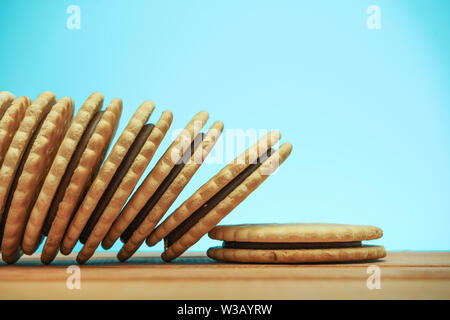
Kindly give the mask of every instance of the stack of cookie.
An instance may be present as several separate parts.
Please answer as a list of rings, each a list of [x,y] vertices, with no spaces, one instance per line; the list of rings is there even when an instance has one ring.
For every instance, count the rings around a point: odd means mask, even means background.
[[[16,97],[8,92],[0,92],[0,207],[0,239],[2,259],[8,263],[15,263],[22,254],[33,254],[43,242],[41,261],[47,264],[53,261],[58,253],[68,255],[79,241],[84,245],[77,256],[78,263],[85,263],[101,244],[104,249],[110,249],[119,239],[124,243],[117,259],[124,261],[132,256],[145,241],[149,247],[164,239],[165,248],[162,258],[169,261],[179,256],[211,230],[213,238],[224,240],[226,244],[223,250],[210,249],[209,256],[218,260],[261,262],[261,259],[242,259],[243,254],[229,254],[230,250],[250,250],[241,247],[229,249],[229,244],[234,238],[215,236],[214,227],[265,180],[290,154],[292,146],[287,142],[274,151],[273,146],[280,140],[280,133],[276,131],[266,135],[207,182],[162,222],[159,223],[213,148],[223,129],[221,121],[214,122],[206,133],[201,132],[208,119],[208,112],[202,111],[195,115],[169,147],[134,193],[132,193],[172,123],[172,113],[164,110],[155,124],[147,123],[156,106],[150,100],[140,105],[108,154],[108,149],[115,136],[122,110],[122,100],[115,98],[102,110],[104,98],[100,93],[92,93],[74,116],[74,101],[66,96],[58,100],[53,92],[43,92],[33,102],[27,97]],[[382,257],[381,248],[377,254],[366,255],[366,259]],[[351,255],[351,259],[358,259],[364,255]],[[356,236],[350,242],[364,240]],[[244,242],[253,242],[252,237]]]

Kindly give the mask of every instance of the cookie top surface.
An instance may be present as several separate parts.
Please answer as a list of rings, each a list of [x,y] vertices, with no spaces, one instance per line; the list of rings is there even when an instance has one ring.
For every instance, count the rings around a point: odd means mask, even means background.
[[[361,225],[338,224],[318,223],[292,223],[290,224],[253,224],[231,225],[218,226],[212,229],[209,233],[209,237],[213,239],[225,241],[250,242],[341,242],[371,240],[381,238],[383,234],[381,229],[373,226]]]

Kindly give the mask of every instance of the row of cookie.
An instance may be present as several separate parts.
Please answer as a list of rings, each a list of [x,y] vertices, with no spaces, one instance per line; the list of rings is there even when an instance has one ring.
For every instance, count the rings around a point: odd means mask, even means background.
[[[176,258],[209,231],[260,184],[289,156],[292,146],[287,142],[275,151],[270,148],[281,139],[278,131],[269,133],[228,165],[206,183],[160,224],[158,224],[172,204],[208,155],[223,130],[223,123],[216,121],[205,134],[201,131],[208,119],[208,113],[203,111],[196,114],[169,147],[133,195],[131,194],[172,123],[172,113],[164,110],[156,124],[146,124],[155,107],[152,101],[146,101],[138,108],[106,158],[106,153],[115,134],[122,111],[122,101],[116,98],[102,111],[103,95],[95,92],[85,102],[74,117],[74,101],[66,96],[58,100],[52,92],[43,92],[32,103],[28,97],[15,97],[9,92],[0,92],[0,201],[0,238],[2,259],[9,264],[19,260],[22,253],[33,254],[45,238],[41,256],[42,263],[51,263],[58,253],[70,254],[79,240],[84,245],[76,258],[79,263],[85,263],[100,245],[108,250],[119,238],[124,244],[117,257],[122,261],[131,257],[144,241],[150,246],[165,239],[165,250],[161,257],[167,261]]]

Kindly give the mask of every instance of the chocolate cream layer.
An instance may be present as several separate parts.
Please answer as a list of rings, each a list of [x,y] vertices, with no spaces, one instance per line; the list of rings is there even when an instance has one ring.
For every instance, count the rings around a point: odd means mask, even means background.
[[[136,229],[138,228],[161,198],[178,175],[182,170],[186,163],[188,163],[190,159],[196,150],[201,144],[204,138],[204,133],[199,133],[194,139],[190,147],[184,153],[182,157],[178,162],[173,168],[144,206],[139,212],[135,218],[132,222],[123,233],[120,238],[123,243],[127,242],[130,238]]]
[[[224,241],[222,245],[223,248],[242,249],[254,249],[256,250],[260,249],[264,250],[303,249],[321,249],[342,248],[357,247],[361,247],[361,241],[345,242],[297,242],[299,243],[291,242],[246,242]]]
[[[93,117],[90,121],[78,143],[74,153],[73,153],[65,172],[60,182],[56,192],[52,200],[43,228],[43,233],[47,235],[56,216],[60,202],[63,200],[65,192],[78,165],[83,153],[87,147],[88,143],[94,132],[104,112],[105,111],[100,111],[95,113]],[[80,197],[80,201],[83,199]]]
[[[13,180],[6,200],[4,210],[0,224],[0,246],[2,242],[4,229],[11,204],[16,187],[17,187],[18,181],[23,171],[25,163],[31,151],[33,145],[43,124],[48,113],[40,120],[38,125],[32,135],[24,151],[20,160],[19,166],[18,166]],[[37,190],[36,195],[33,200],[33,203],[29,205],[30,211],[34,204],[39,190]]]
[[[165,248],[169,247],[191,229],[199,220],[205,216],[224,199],[248,177],[260,167],[270,156],[275,150],[270,149],[258,158],[256,162],[249,165],[237,176],[226,185],[192,214],[173,230],[164,238],[165,242]]]
[[[84,244],[100,218],[103,212],[107,207],[117,189],[125,176],[128,172],[154,128],[154,124],[145,124],[142,128],[130,147],[115,173],[114,173],[113,177],[98,202],[83,231],[80,236],[80,242]]]

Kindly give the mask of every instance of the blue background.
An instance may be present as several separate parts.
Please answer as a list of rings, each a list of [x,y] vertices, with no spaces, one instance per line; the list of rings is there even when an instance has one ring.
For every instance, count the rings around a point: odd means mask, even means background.
[[[221,223],[298,222],[328,222],[377,225],[384,230],[384,237],[378,242],[390,250],[450,250],[450,93],[450,52],[449,1],[356,0],[328,1],[214,1],[110,1],[6,1],[0,2],[0,89],[34,98],[43,90],[52,90],[58,97],[71,96],[79,107],[90,93],[100,90],[105,96],[105,104],[119,96],[125,103],[119,130],[123,129],[138,105],[148,98],[156,102],[157,108],[151,119],[155,122],[164,108],[174,111],[174,121],[170,132],[185,125],[196,112],[204,109],[210,113],[210,123],[221,119],[227,128],[281,129],[283,140],[294,144],[293,153],[284,165],[243,203],[224,219]],[[224,165],[203,165],[172,207],[171,212]],[[67,7],[73,4],[81,8],[81,30],[70,30],[66,27]],[[381,8],[381,31],[366,28],[367,7],[374,4]],[[218,243],[205,237],[190,250],[204,250]],[[169,144],[167,137],[148,168],[147,173]],[[143,246],[141,250],[162,250],[161,244],[151,248]]]

